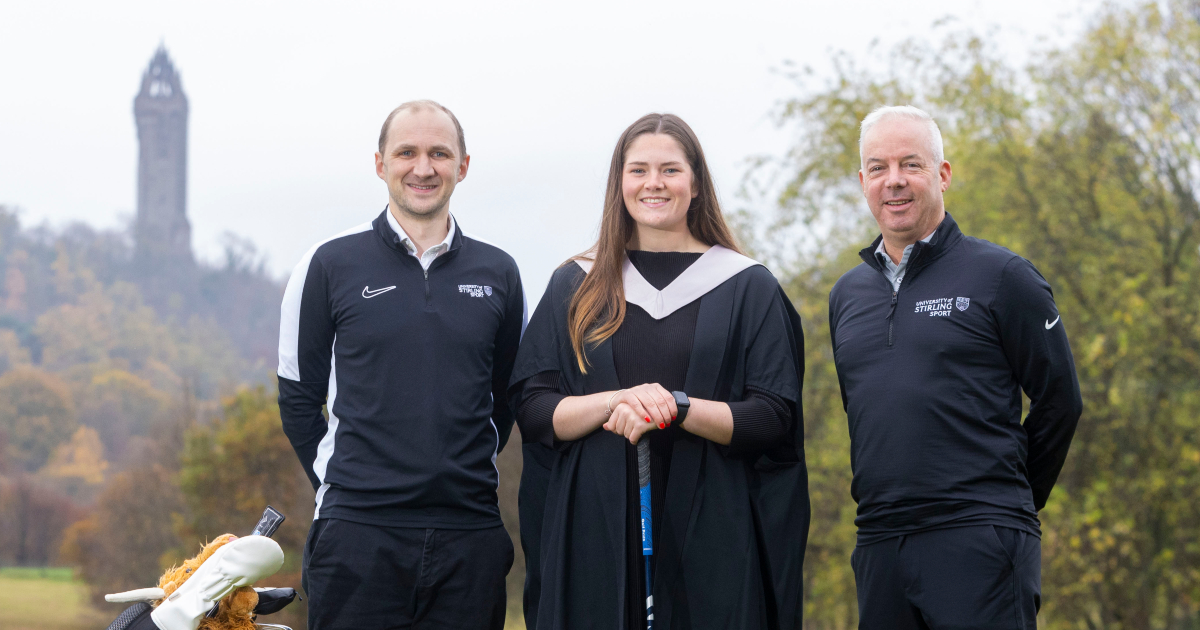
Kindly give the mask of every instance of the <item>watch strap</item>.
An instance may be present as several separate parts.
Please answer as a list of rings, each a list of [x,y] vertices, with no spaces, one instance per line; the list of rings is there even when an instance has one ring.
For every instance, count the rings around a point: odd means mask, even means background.
[[[679,425],[683,423],[690,409],[690,400],[684,392],[680,391],[672,391],[672,395],[675,400],[678,412],[676,418],[671,422],[674,424]]]

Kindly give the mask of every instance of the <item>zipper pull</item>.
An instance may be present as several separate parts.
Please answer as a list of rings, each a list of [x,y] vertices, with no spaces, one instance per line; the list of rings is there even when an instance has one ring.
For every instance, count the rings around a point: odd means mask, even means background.
[[[897,299],[898,295],[896,291],[893,291],[891,301],[889,313],[886,319],[891,320],[894,315],[897,303]]]

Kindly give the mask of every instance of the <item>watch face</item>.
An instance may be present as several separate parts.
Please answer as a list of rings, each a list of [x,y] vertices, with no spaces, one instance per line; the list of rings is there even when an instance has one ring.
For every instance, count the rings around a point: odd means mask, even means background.
[[[684,407],[690,407],[690,401],[685,393],[678,391],[672,392],[675,401],[677,406]]]

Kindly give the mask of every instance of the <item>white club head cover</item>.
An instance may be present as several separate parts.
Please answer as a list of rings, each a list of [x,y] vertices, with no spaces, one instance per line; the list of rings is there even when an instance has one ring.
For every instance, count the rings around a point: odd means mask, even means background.
[[[237,588],[250,585],[258,580],[272,575],[280,569],[284,561],[284,555],[277,542],[263,536],[253,535],[234,540],[217,549],[189,578],[151,613],[152,620],[162,630],[196,630],[202,618],[224,597]]]
[[[106,602],[122,603],[149,602],[163,598],[165,594],[162,588],[144,588],[118,593],[105,595]]]

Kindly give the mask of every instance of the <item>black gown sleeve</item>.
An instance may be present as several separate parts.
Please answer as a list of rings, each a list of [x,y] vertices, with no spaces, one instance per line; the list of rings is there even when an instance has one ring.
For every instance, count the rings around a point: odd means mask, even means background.
[[[567,396],[560,391],[560,371],[543,371],[516,385],[521,389],[520,401],[517,410],[517,419],[522,429],[523,442],[536,442],[555,449],[556,443],[553,426],[553,415],[557,406]]]
[[[786,401],[773,393],[748,385],[746,393],[746,400],[727,403],[732,411],[733,425],[733,432],[729,448],[729,456],[742,457],[754,457],[772,448],[789,437],[792,430],[792,415]]]
[[[801,396],[803,374],[804,340],[798,314],[776,280],[764,267],[754,267],[749,270],[747,294],[740,317],[747,327],[744,338],[745,383],[741,402],[749,404],[730,403],[734,415],[734,431],[730,446],[730,454],[738,453],[745,458],[764,456],[777,462],[803,461],[803,416]],[[753,409],[737,409],[744,406]]]

